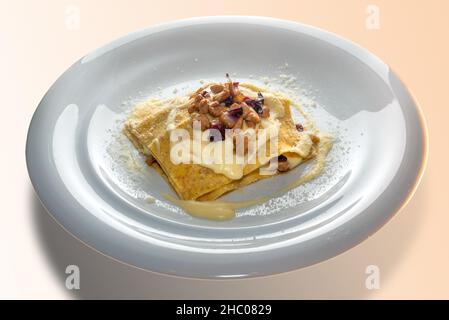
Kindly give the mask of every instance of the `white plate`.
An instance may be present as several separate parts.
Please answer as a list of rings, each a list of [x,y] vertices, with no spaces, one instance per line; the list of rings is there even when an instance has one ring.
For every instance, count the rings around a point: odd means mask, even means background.
[[[82,241],[103,253],[131,265],[163,273],[193,277],[246,277],[278,273],[313,264],[336,255],[356,245],[386,223],[407,201],[415,189],[422,174],[427,152],[425,123],[410,94],[386,64],[364,49],[331,33],[293,22],[257,17],[207,17],[178,21],[149,28],[119,39],[85,56],[62,75],[44,97],[33,117],[29,130],[26,154],[29,174],[40,199],[51,214],[70,232]],[[225,222],[214,222],[191,217],[162,198],[161,192],[173,193],[169,185],[152,169],[143,166],[139,157],[119,135],[120,123],[135,102],[153,95],[168,96],[185,92],[199,85],[201,79],[222,79],[227,71],[238,81],[247,80],[282,88],[295,97],[315,118],[319,127],[335,136],[336,142],[329,156],[329,164],[324,174],[315,180],[263,205],[240,210],[236,219]],[[225,199],[247,199],[275,191],[302,173],[303,165],[288,174],[258,182],[239,191],[226,195]],[[132,171],[129,164],[141,169]]]

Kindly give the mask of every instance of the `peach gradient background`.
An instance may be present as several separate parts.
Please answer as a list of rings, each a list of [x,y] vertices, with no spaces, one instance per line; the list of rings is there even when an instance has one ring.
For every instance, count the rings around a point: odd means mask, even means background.
[[[0,298],[269,298],[449,298],[449,187],[449,121],[448,88],[449,60],[449,1],[442,0],[414,1],[385,0],[305,1],[291,0],[259,1],[192,1],[176,0],[152,1],[62,0],[18,1],[0,0],[0,83],[2,119],[0,129],[2,155],[0,162],[1,221],[0,226]],[[67,234],[45,213],[34,194],[26,172],[24,152],[27,128],[33,112],[43,95],[60,74],[80,57],[97,47],[129,32],[161,22],[194,16],[233,14],[271,16],[298,21],[327,29],[350,39],[372,51],[393,67],[418,99],[426,117],[430,135],[430,154],[426,173],[416,194],[407,206],[382,229],[364,243],[333,259],[306,269],[266,278],[235,281],[204,281],[172,278],[134,269],[111,260],[90,250]],[[78,264],[81,270],[81,290],[72,293],[64,287],[65,267],[69,264]],[[381,273],[381,289],[372,291],[364,287],[366,265],[379,265]],[[79,30],[71,31],[65,27],[65,9],[72,4],[81,9],[81,25]],[[365,25],[365,9],[369,3],[380,7],[380,30],[366,30]]]

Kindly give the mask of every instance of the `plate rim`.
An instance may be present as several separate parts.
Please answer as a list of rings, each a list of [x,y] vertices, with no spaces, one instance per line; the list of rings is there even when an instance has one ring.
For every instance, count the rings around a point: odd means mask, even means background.
[[[40,102],[34,113],[29,125],[26,142],[26,160],[27,170],[34,189],[42,205],[53,220],[72,236],[79,241],[95,251],[107,257],[124,264],[142,270],[156,273],[184,278],[223,279],[228,279],[269,276],[275,274],[291,272],[300,268],[309,267],[336,257],[362,243],[371,235],[379,230],[407,205],[415,193],[424,175],[428,160],[429,152],[429,138],[427,124],[421,107],[416,97],[392,68],[371,52],[350,40],[328,31],[295,21],[259,16],[243,16],[227,15],[225,16],[210,16],[196,17],[160,23],[130,33],[97,48],[80,59],[62,73],[49,89]],[[410,96],[420,123],[422,142],[422,159],[413,184],[408,191],[407,196],[403,198],[397,209],[391,212],[381,225],[371,229],[363,238],[353,241],[342,250],[338,250],[325,258],[311,263],[304,266],[292,267],[276,271],[268,271],[251,274],[223,276],[212,271],[208,274],[196,275],[180,272],[166,272],[136,265],[103,251],[79,236],[76,232],[57,218],[55,213],[50,208],[49,204],[44,201],[37,182],[33,177],[30,152],[33,139],[32,131],[33,125],[36,121],[36,114],[45,107],[45,99],[54,90],[57,83],[75,66],[81,61],[97,57],[113,48],[120,46],[140,37],[166,30],[208,23],[252,23],[271,27],[282,26],[287,26],[289,30],[300,32],[306,30],[336,39],[356,50],[368,55],[389,69],[391,74],[396,77],[402,87]]]

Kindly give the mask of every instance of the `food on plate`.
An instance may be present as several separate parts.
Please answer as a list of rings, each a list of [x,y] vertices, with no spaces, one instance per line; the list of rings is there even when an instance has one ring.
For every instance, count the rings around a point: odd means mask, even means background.
[[[233,82],[227,74],[227,81],[206,83],[195,91],[185,96],[162,100],[152,99],[137,106],[125,124],[124,132],[134,145],[146,158],[146,162],[164,176],[169,182],[181,200],[199,202],[212,201],[229,192],[253,183],[259,180],[286,173],[302,163],[320,156],[321,160],[319,169],[315,167],[315,176],[321,172],[325,157],[333,142],[330,137],[321,133],[303,111],[298,109],[307,119],[306,123],[294,123],[291,107],[300,108],[284,94],[259,87],[253,84]]]

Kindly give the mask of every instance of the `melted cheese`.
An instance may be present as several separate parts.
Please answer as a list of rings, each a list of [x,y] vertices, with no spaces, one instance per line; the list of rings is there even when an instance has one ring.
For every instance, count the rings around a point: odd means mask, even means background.
[[[233,143],[227,144],[228,138],[223,141],[213,142],[205,141],[201,141],[201,148],[196,148],[194,142],[197,142],[194,137],[193,139],[176,142],[182,145],[177,146],[185,150],[189,150],[189,155],[188,159],[193,159],[195,163],[212,170],[218,174],[222,174],[231,179],[236,180],[241,179],[244,174],[244,169],[248,162],[247,157],[238,156],[233,149]],[[265,119],[261,119],[259,128],[265,129],[265,135],[258,137],[266,139],[255,144],[260,147],[266,145],[268,140],[278,137],[281,124],[278,118],[283,117],[284,113],[284,108],[281,101],[273,94],[264,93],[265,103],[270,109],[270,117]],[[176,107],[170,111],[168,118],[167,130],[171,130],[175,128]],[[204,149],[208,147],[221,150],[220,154],[215,154],[212,160],[208,152],[204,153]],[[271,158],[265,155],[257,156],[257,161],[262,165],[268,162]],[[245,88],[242,90],[246,96],[257,97],[257,92]],[[250,129],[240,131],[244,134]],[[230,153],[232,157],[225,159]],[[202,138],[207,141],[207,136]],[[257,155],[257,149],[254,153]]]

